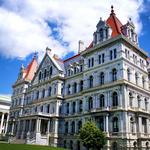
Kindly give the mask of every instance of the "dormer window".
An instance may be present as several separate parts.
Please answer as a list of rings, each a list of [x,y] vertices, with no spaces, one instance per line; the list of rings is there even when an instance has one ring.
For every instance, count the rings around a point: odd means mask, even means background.
[[[42,73],[40,71],[39,75],[39,79],[40,81],[42,77]]]
[[[101,27],[100,32],[100,41],[103,40],[103,29]]]

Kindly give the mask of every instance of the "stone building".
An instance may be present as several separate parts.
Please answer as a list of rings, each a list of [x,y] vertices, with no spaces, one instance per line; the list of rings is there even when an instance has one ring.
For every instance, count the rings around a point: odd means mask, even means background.
[[[65,147],[69,149],[80,150],[85,149],[78,138],[78,133],[82,125],[88,120],[94,121],[101,130],[104,131],[107,137],[107,143],[104,149],[111,150],[119,150],[123,149],[128,150],[140,149],[144,150],[148,150],[150,145],[150,95],[147,62],[148,56],[146,52],[139,47],[138,37],[135,31],[135,26],[130,18],[124,26],[116,16],[112,7],[110,15],[105,22],[101,18],[96,26],[96,30],[93,35],[93,40],[89,47],[85,49],[82,41],[79,41],[79,47],[78,54],[66,60],[62,60],[55,55],[53,55],[50,49],[46,47],[46,52],[42,61],[38,67],[36,62],[28,71],[33,73],[31,78],[28,81],[24,75],[27,71],[22,67],[17,81],[13,87],[14,91],[12,98],[12,104],[10,114],[10,123],[9,130],[15,137],[14,141],[16,140],[20,140],[29,144],[39,144]],[[32,62],[37,60],[34,57]]]
[[[11,103],[11,98],[8,96],[0,95],[0,119],[1,117],[0,122],[0,135],[5,136],[7,132],[8,123],[9,119],[9,111]]]

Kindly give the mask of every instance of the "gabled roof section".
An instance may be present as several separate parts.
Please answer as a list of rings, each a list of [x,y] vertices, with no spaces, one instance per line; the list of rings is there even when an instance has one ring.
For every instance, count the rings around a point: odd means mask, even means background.
[[[111,28],[112,30],[112,35],[111,36],[112,38],[117,36],[123,33],[121,31],[122,24],[118,18],[117,19],[115,12],[114,14],[113,6],[111,6],[111,13],[109,17],[106,22]]]
[[[63,63],[64,62],[60,60],[56,55],[52,56],[51,51],[51,50],[47,48],[46,51],[46,55],[48,55],[50,59],[51,59],[55,66],[58,70],[63,72],[64,70]],[[61,64],[61,65],[60,66],[60,64]]]
[[[35,55],[30,63],[25,70],[26,75],[25,75],[24,79],[27,80],[31,81],[33,78],[37,69],[38,65],[37,58],[36,60],[36,55]]]

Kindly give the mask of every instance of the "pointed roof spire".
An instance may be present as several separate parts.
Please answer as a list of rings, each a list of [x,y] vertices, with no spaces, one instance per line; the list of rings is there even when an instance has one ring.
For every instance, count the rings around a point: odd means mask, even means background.
[[[114,11],[114,7],[115,6],[111,5],[111,14],[109,15],[115,15]]]

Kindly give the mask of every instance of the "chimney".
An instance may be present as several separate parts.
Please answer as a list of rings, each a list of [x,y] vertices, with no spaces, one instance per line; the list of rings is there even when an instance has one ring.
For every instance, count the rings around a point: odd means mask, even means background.
[[[78,48],[78,53],[81,53],[84,49],[84,42],[80,40],[79,39]]]

